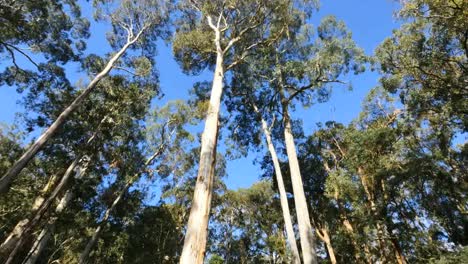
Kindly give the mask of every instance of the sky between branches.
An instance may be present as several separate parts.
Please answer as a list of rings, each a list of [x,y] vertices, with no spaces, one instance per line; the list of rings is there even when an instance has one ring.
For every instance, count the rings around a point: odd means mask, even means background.
[[[398,7],[398,2],[390,0],[322,0],[320,10],[312,19],[313,25],[318,25],[322,17],[329,15],[334,15],[339,19],[344,21],[348,28],[353,34],[353,40],[370,55],[379,44],[387,37],[391,35],[392,30],[398,27],[398,23],[394,18],[394,12]],[[343,123],[348,123],[356,117],[361,110],[361,103],[369,90],[378,84],[378,73],[367,70],[366,72],[357,76],[351,75],[344,79],[351,84],[353,89],[349,90],[349,85],[340,85],[334,88],[330,100],[325,103],[314,105],[308,109],[299,109],[293,113],[293,118],[299,118],[303,120],[305,134],[309,134],[317,128],[316,123],[332,120]],[[155,97],[153,105],[162,105],[171,100],[188,98],[190,89],[195,82],[204,80],[211,81],[212,73],[206,71],[197,76],[184,75],[178,65],[173,58],[171,47],[160,41],[158,48],[157,66],[160,73],[160,85],[165,96],[161,99]],[[229,189],[245,188],[256,182],[261,174],[260,166],[252,163],[259,153],[250,153],[248,157],[228,161],[227,166],[228,177],[226,183]],[[2,86],[0,90],[0,123],[15,124],[15,113],[23,111],[18,102],[21,96],[16,92],[14,87]],[[91,36],[88,42],[86,54],[94,53],[101,55],[110,50],[105,37],[106,25],[93,22],[91,26]],[[79,72],[77,64],[70,64],[67,68],[67,75],[72,82],[77,82],[82,78],[86,78],[84,74]],[[91,19],[92,9],[89,2],[81,1],[83,15]],[[30,67],[25,59],[18,56],[18,64]],[[220,141],[219,151],[223,151],[223,142]],[[32,132],[30,138],[37,136],[37,132]],[[203,123],[197,127],[201,131]]]

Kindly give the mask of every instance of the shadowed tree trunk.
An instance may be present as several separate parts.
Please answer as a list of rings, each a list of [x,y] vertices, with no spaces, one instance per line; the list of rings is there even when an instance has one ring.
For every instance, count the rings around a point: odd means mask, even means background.
[[[73,198],[73,192],[69,189],[62,198],[57,206],[55,210],[55,216],[51,217],[34,242],[32,247],[28,254],[24,259],[23,264],[34,264],[37,260],[40,255],[45,248],[49,240],[53,234],[55,230],[55,225],[58,219],[58,215],[63,212]]]
[[[18,235],[16,243],[14,249],[11,251],[5,264],[13,263],[14,258],[18,252],[18,250],[22,247],[24,243],[26,238],[30,233],[37,225],[41,220],[47,212],[53,202],[60,192],[62,192],[64,188],[69,182],[73,176],[75,170],[79,164],[82,158],[76,158],[70,165],[62,178],[48,198],[44,201],[33,217],[24,227]]]
[[[380,215],[378,211],[377,205],[375,201],[374,190],[369,178],[365,173],[362,168],[358,168],[358,173],[365,192],[367,197],[368,203],[373,217],[376,222],[377,233],[381,254],[384,259],[388,258],[387,254],[386,245],[385,241],[388,240],[385,238],[390,236],[389,232],[388,234],[389,229],[387,225]],[[390,241],[396,261],[400,264],[406,264],[406,261],[401,249],[397,240],[391,237]]]
[[[14,228],[0,246],[0,256],[10,251],[18,240],[19,236],[24,230],[29,222],[29,218],[26,218],[19,221]],[[51,177],[51,178],[41,192],[41,193],[34,201],[31,211],[34,214],[42,205],[44,201],[47,194],[56,183],[58,177],[55,175]]]

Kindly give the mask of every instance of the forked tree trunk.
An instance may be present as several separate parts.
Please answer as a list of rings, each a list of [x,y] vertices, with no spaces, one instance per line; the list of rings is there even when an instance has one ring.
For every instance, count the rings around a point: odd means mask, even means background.
[[[260,116],[262,125],[262,129],[266,139],[267,144],[272,160],[274,167],[278,188],[280,196],[280,201],[282,209],[283,217],[285,224],[286,233],[289,246],[293,256],[293,263],[297,264],[301,263],[299,252],[296,241],[288,203],[287,197],[280,165],[278,158],[271,136],[270,130],[266,122],[261,115],[256,105],[252,104],[256,113]]]
[[[221,97],[223,89],[224,70],[223,67],[223,53],[220,46],[220,31],[217,29],[216,34],[217,57],[208,111],[206,118],[204,131],[202,135],[200,159],[198,172],[190,214],[187,226],[183,248],[180,259],[180,264],[202,264],[205,256],[208,231],[208,225],[212,194],[215,167],[216,163],[216,153],[218,133],[218,123]]]
[[[330,260],[330,261],[332,264],[336,264],[337,263],[336,256],[334,252],[334,249],[332,245],[330,236],[327,228],[321,228],[316,230],[317,234],[321,240],[325,243],[326,247]]]
[[[283,100],[283,111],[284,133],[286,149],[289,162],[290,171],[297,216],[299,229],[302,253],[303,253],[303,260],[304,264],[318,264],[315,249],[315,235],[311,225],[309,215],[306,197],[304,192],[302,179],[292,130],[291,122],[288,109],[288,104]]]
[[[25,152],[14,164],[0,179],[0,194],[7,192],[11,183],[18,174],[25,168],[29,161],[35,157],[35,156],[49,140],[66,121],[71,114],[75,111],[96,87],[100,80],[107,76],[118,60],[134,42],[138,40],[143,31],[140,31],[133,39],[128,41],[108,62],[102,71],[95,76],[95,77],[75,100],[66,108],[63,111],[52,124]]]
[[[23,261],[23,264],[35,264],[38,258],[45,248],[49,240],[55,231],[55,225],[58,219],[59,214],[61,214],[71,201],[73,197],[73,192],[69,189],[64,195],[57,206],[55,210],[55,216],[51,217],[46,225],[42,230],[36,239],[33,245],[28,254]]]

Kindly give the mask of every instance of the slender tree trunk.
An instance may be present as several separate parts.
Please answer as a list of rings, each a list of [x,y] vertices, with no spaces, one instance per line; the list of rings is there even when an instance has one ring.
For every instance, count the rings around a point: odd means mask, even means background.
[[[31,219],[27,218],[20,221],[2,244],[0,247],[0,251],[1,255],[6,254],[12,250],[13,246],[17,243],[19,239],[24,233],[26,228],[29,227],[33,228],[35,226],[30,226],[30,220]],[[32,211],[33,215],[37,217],[38,211],[42,209],[42,213],[46,213],[51,202],[53,202],[54,198],[45,200],[44,194],[48,193],[52,187],[54,187],[58,178],[56,174],[49,179],[47,184],[42,191],[42,195],[41,195],[36,198],[32,207]],[[51,195],[55,197],[66,185],[72,175],[75,168],[78,164],[79,159],[77,157],[67,169],[65,173],[62,177],[60,183],[56,187]],[[86,144],[88,145],[93,142],[97,135],[97,131],[87,140]],[[87,166],[85,166],[78,171],[77,178],[82,176],[82,175],[87,168]],[[105,117],[101,120],[99,127],[104,121],[107,118]],[[46,200],[49,204],[49,206],[45,204]],[[44,207],[46,207],[44,211]]]
[[[297,155],[291,123],[287,103],[283,101],[283,111],[284,133],[286,149],[289,162],[290,171],[296,209],[302,251],[304,264],[318,264],[315,249],[315,236],[310,221],[307,203],[303,187],[303,184]]]
[[[0,256],[10,251],[18,240],[19,236],[23,231],[29,222],[29,218],[26,218],[19,221],[14,228],[0,246]],[[57,175],[53,175],[48,182],[41,192],[41,193],[35,200],[31,209],[31,212],[34,214],[41,206],[45,200],[45,196],[55,184],[57,179]]]
[[[9,264],[13,262],[14,258],[18,251],[23,245],[25,241],[26,237],[30,232],[39,222],[47,212],[50,206],[55,199],[72,177],[75,169],[78,165],[81,159],[77,157],[70,165],[66,171],[64,175],[49,197],[45,200],[41,206],[37,211],[32,219],[28,222],[24,228],[18,235],[18,239],[14,248],[11,252],[5,264]]]
[[[84,249],[80,255],[79,259],[79,263],[82,264],[87,263],[90,254],[92,250],[99,238],[102,232],[104,225],[108,220],[111,214],[115,208],[122,199],[125,194],[128,190],[139,177],[142,172],[138,172],[130,178],[124,187],[120,192],[118,196],[116,197],[111,205],[106,211],[98,226],[93,233],[92,237],[89,240]],[[147,160],[144,165],[145,168],[152,163],[152,161],[162,153],[166,144],[162,143],[159,147],[157,151],[149,158]]]
[[[325,243],[330,260],[330,261],[332,264],[336,264],[337,262],[336,258],[329,234],[327,228],[321,228],[316,231],[320,239]]]
[[[398,263],[399,264],[405,264],[407,263],[400,246],[398,242],[395,238],[391,238],[391,242],[394,248],[394,252],[396,259]]]
[[[301,264],[299,252],[296,241],[288,203],[287,197],[280,165],[276,151],[272,141],[270,130],[266,122],[261,115],[256,105],[253,104],[254,109],[261,119],[262,127],[267,143],[268,149],[270,153],[274,167],[279,192],[280,196],[280,200],[285,226],[288,243],[293,256],[293,263],[297,264]]]
[[[370,183],[368,178],[365,174],[362,168],[358,168],[358,172],[363,186],[369,202],[370,209],[375,220],[378,234],[379,245],[384,259],[388,258],[385,242],[385,237],[388,236],[390,237],[388,223],[386,223],[386,219],[382,219],[382,218],[377,209],[377,206],[375,202],[375,198],[372,184]],[[396,260],[398,264],[405,264],[407,263],[400,246],[398,242],[395,238],[391,237],[390,241]],[[381,187],[384,194],[384,201],[388,200],[383,182],[381,182]]]
[[[62,198],[57,206],[55,210],[55,216],[50,218],[48,222],[34,242],[32,247],[28,254],[24,259],[23,264],[34,264],[37,260],[40,255],[45,248],[49,240],[53,234],[55,230],[55,225],[58,219],[58,215],[61,214],[71,201],[73,197],[73,192],[69,189]]]
[[[215,167],[216,163],[216,153],[218,133],[218,125],[221,97],[223,89],[224,70],[223,67],[223,53],[220,44],[220,33],[219,29],[215,31],[216,35],[215,41],[217,48],[217,56],[211,93],[208,111],[206,118],[204,131],[202,136],[200,160],[196,184],[189,218],[182,252],[180,260],[180,264],[202,264],[205,256],[208,231],[208,225],[212,194]]]
[[[80,255],[79,262],[81,264],[87,263],[90,254],[92,250],[100,236],[105,223],[106,223],[109,218],[111,213],[115,208],[131,185],[132,182],[128,182],[119,194],[112,204],[106,211],[103,218],[96,229],[86,245],[85,249],[83,251]]]
[[[100,80],[107,76],[118,60],[126,51],[141,35],[142,31],[140,31],[135,37],[134,39],[128,41],[109,61],[102,71],[95,76],[95,77],[78,97],[66,108],[63,111],[47,130],[38,138],[0,179],[0,194],[7,192],[12,181],[26,166],[30,160],[34,158],[35,156],[47,142],[67,120],[70,115],[75,111],[96,87]]]

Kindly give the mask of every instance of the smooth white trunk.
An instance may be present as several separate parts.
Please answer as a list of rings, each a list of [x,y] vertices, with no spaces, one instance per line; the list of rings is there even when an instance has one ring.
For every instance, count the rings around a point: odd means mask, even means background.
[[[205,256],[208,231],[208,225],[212,194],[215,165],[216,165],[216,152],[218,132],[218,123],[221,99],[223,88],[224,71],[223,66],[223,55],[219,46],[220,36],[220,32],[216,31],[216,41],[218,49],[213,81],[208,111],[202,136],[200,160],[196,184],[183,247],[180,260],[180,264],[202,264]]]
[[[260,116],[262,125],[262,129],[265,136],[269,152],[271,156],[274,167],[278,188],[280,196],[280,200],[286,232],[288,242],[291,252],[293,256],[293,263],[297,264],[301,264],[299,252],[296,241],[287,198],[287,196],[281,171],[279,160],[274,146],[272,140],[270,130],[268,126],[266,121]],[[256,112],[260,115],[258,109],[254,104],[253,106]]]
[[[310,221],[306,197],[304,192],[302,179],[292,130],[290,118],[287,104],[283,106],[283,111],[284,133],[286,149],[289,162],[290,171],[297,217],[302,251],[304,264],[317,264],[317,262],[315,247],[315,236]]]

